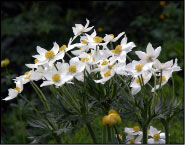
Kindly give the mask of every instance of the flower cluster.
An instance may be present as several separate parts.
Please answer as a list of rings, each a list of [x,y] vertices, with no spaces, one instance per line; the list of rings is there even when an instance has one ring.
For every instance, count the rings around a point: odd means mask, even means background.
[[[101,77],[100,79],[95,79],[94,82],[103,84],[115,76],[115,74],[123,76],[128,76],[132,78],[132,81],[130,85],[132,94],[134,95],[138,93],[141,89],[141,84],[145,85],[147,83],[151,80],[152,75],[156,75],[159,79],[156,86],[151,90],[152,92],[166,84],[169,79],[172,75],[172,72],[182,70],[177,64],[177,59],[175,59],[175,62],[172,60],[162,63],[157,59],[161,51],[161,46],[154,49],[150,43],[147,45],[146,52],[136,51],[135,53],[139,58],[141,60],[134,60],[126,63],[128,55],[136,45],[132,42],[128,42],[125,32],[121,32],[119,35],[115,36],[112,34],[107,34],[103,37],[98,36],[95,30],[92,33],[88,34],[93,28],[94,26],[89,27],[89,20],[86,19],[87,23],[84,27],[82,24],[76,24],[73,28],[74,37],[70,38],[69,43],[60,46],[55,42],[53,43],[53,47],[49,50],[43,48],[39,46],[36,47],[38,54],[32,56],[35,59],[33,64],[25,64],[30,70],[24,74],[14,79],[16,86],[14,89],[9,89],[9,95],[3,100],[9,100],[14,98],[23,91],[24,85],[30,81],[34,81],[43,80],[43,83],[39,86],[42,87],[52,85],[54,85],[56,88],[61,86],[66,83],[73,83],[73,78],[83,82],[84,80],[84,71],[86,70],[89,74],[94,73],[99,73]],[[69,62],[65,62],[64,58],[66,56],[70,57]],[[79,43],[72,43],[79,37]],[[69,53],[69,52],[73,54],[73,58]]]
[[[141,144],[142,136],[143,136],[143,132],[141,131],[139,126],[135,126],[132,128],[128,128],[126,127],[124,131],[127,134],[126,139],[126,144]],[[148,144],[164,144],[165,142],[165,133],[161,133],[161,131],[159,131],[155,128],[151,126],[149,127],[151,128],[149,128],[147,133],[149,138],[148,139]]]

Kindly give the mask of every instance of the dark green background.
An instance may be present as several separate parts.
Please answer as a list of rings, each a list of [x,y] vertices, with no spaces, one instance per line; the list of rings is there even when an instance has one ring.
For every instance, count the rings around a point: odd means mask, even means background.
[[[8,92],[8,88],[12,87],[12,79],[28,70],[25,65],[25,63],[32,63],[34,59],[30,56],[37,54],[36,50],[36,46],[40,46],[49,50],[55,41],[60,45],[68,43],[69,38],[73,36],[72,27],[76,24],[81,24],[85,25],[87,17],[90,21],[90,26],[94,26],[97,31],[98,35],[103,37],[106,34],[114,34],[115,36],[124,31],[128,38],[128,42],[133,41],[137,47],[128,55],[134,59],[138,59],[134,53],[135,50],[140,50],[145,51],[148,42],[151,42],[154,48],[162,45],[162,50],[159,59],[163,62],[171,59],[178,58],[178,63],[181,67],[182,71],[174,73],[175,82],[176,96],[182,99],[184,94],[184,80],[183,76],[184,72],[184,24],[184,5],[183,1],[169,1],[164,4],[166,5],[160,5],[159,1],[154,2],[150,1],[142,1],[138,2],[122,1],[113,1],[89,2],[71,1],[61,2],[1,2],[1,59],[10,58],[10,63],[7,69],[2,68],[1,73],[1,95],[3,98],[7,96]],[[16,99],[8,102],[1,101],[1,116],[1,143],[29,143],[30,139],[25,139],[25,136],[29,136],[31,131],[26,122],[26,118],[20,118]],[[180,143],[184,142],[183,119],[183,112],[174,120],[171,131],[171,143]],[[79,132],[85,135],[85,127],[75,133],[70,142],[66,138],[66,143],[82,142],[87,143],[92,141],[88,136],[79,136]],[[27,106],[23,108],[23,113],[29,113],[29,108],[22,100],[22,106]],[[25,89],[25,94],[27,93],[31,96],[33,91],[29,91],[30,87],[29,84]],[[157,123],[155,127],[161,128],[161,124]],[[24,126],[26,131],[20,130],[21,126]],[[101,27],[103,31],[99,33],[98,28]],[[163,15],[164,19],[159,18]],[[96,120],[101,121],[101,119]]]

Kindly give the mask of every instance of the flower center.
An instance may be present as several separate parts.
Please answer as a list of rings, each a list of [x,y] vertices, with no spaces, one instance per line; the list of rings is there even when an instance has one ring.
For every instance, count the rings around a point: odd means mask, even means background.
[[[114,38],[114,35],[112,34],[108,34],[111,36]]]
[[[111,69],[113,69],[111,68],[115,65],[113,63],[112,65],[108,65],[108,68]]]
[[[114,52],[113,53],[119,54],[122,50],[122,46],[121,45],[117,45],[115,49],[110,51]]]
[[[54,74],[52,77],[53,82],[58,82],[62,79],[61,78],[60,74]]]
[[[111,72],[110,68],[109,70],[108,70],[104,73],[104,77],[106,77],[110,76]]]
[[[15,88],[13,89],[17,91],[20,92],[20,88],[19,87],[17,87]]]
[[[49,59],[53,58],[55,54],[54,55],[54,51],[48,51],[45,53],[45,57],[48,59]]]
[[[82,62],[89,61],[89,58],[81,58],[81,60]]]
[[[25,72],[24,75],[28,75],[29,73],[30,72]]]
[[[108,63],[108,61],[103,61],[101,65],[107,65]]]
[[[160,135],[158,134],[154,134],[153,138],[155,139],[153,140],[157,140],[156,141],[160,139]]]
[[[82,40],[81,43],[83,44],[87,44],[89,43],[85,40]]]
[[[25,78],[25,79],[29,79],[31,76],[32,75],[27,75]]]
[[[69,72],[76,72],[76,67],[77,66],[73,65],[69,67]]]
[[[148,62],[152,62],[153,60],[153,56],[148,56],[147,59]]]
[[[62,45],[59,49],[59,51],[63,51],[68,47],[66,45]]]
[[[142,64],[139,64],[135,66],[135,69],[139,72],[142,70],[143,66]]]
[[[34,60],[35,65],[38,61],[37,57],[35,60],[34,58]]]
[[[133,129],[136,133],[137,132],[140,130],[140,127],[138,126],[134,126]]]
[[[102,41],[102,37],[96,36],[92,39],[97,43],[101,43]]]
[[[133,138],[129,140],[130,144],[134,144],[135,142],[135,140]]]
[[[164,76],[163,75],[161,80],[161,76],[158,81],[159,81],[159,84],[161,82],[162,83],[166,81],[166,77]]]
[[[93,54],[91,53],[87,53],[91,56]]]

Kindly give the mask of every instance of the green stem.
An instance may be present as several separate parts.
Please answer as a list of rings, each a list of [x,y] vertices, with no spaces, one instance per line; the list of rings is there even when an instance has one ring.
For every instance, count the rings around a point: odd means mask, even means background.
[[[21,94],[19,94],[20,97],[31,106],[38,116],[41,118],[41,116],[39,112],[31,102]]]
[[[86,120],[85,123],[89,132],[91,136],[91,138],[94,144],[98,144],[97,143],[96,137],[90,124],[90,122],[89,124]]]
[[[65,53],[71,60],[72,57],[68,54],[70,53],[65,52]]]
[[[103,126],[102,133],[102,142],[103,144],[107,143],[107,135],[106,126]]]
[[[120,137],[119,139],[119,134],[117,129],[115,125],[114,127],[116,134],[118,142],[119,145],[121,142]]]
[[[126,56],[129,61],[132,62],[132,60],[128,55]]]
[[[143,144],[147,144],[147,137],[148,139],[147,134],[147,126],[143,125],[145,126],[142,126],[143,134]]]
[[[169,122],[166,121],[165,126],[164,124],[165,130],[165,136],[166,144],[170,143],[169,142]]]
[[[110,126],[107,126],[108,137],[108,141],[111,141],[111,130]]]
[[[20,100],[17,98],[19,110],[19,114],[21,125],[23,123],[22,116],[22,108],[20,104]],[[24,129],[24,125],[21,126],[22,131],[22,135],[23,143],[25,143],[25,138]]]
[[[45,96],[38,86],[32,81],[31,82],[30,80],[31,84],[33,84],[34,87],[35,85],[35,87],[41,95],[41,97],[42,97],[44,101],[43,102],[45,105],[48,111],[50,111],[50,108],[48,104],[47,103],[46,97]]]

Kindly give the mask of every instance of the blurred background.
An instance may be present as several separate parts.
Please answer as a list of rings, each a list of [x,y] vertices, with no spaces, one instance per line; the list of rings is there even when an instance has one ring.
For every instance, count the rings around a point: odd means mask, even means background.
[[[134,2],[126,1],[105,1],[97,2],[99,1],[90,2],[68,1],[64,2],[60,1],[50,2],[5,2],[1,2],[1,60],[9,59],[10,63],[5,67],[1,67],[1,97],[3,98],[8,95],[8,88],[12,88],[12,79],[29,70],[25,65],[27,63],[33,63],[32,55],[37,54],[36,50],[36,46],[40,46],[49,50],[55,41],[60,45],[68,43],[69,38],[73,36],[72,27],[76,24],[86,24],[86,18],[90,19],[90,26],[94,26],[99,36],[103,37],[107,34],[114,34],[115,36],[124,31],[128,38],[128,42],[133,41],[137,47],[128,55],[134,59],[139,59],[134,55],[134,51],[139,50],[145,51],[148,42],[151,42],[154,48],[161,46],[162,50],[159,59],[163,62],[173,59],[178,58],[178,63],[181,67],[182,71],[174,73],[176,96],[182,99],[184,94],[184,32],[184,1],[155,1],[157,2],[147,1]],[[27,123],[27,119],[26,115],[21,115],[20,112],[23,114],[29,114],[29,110],[32,109],[22,100],[15,99],[8,102],[1,101],[1,143],[29,143],[30,141],[27,137],[32,134],[32,130]],[[171,142],[176,143],[184,143],[184,117],[182,111],[174,120],[170,130]],[[66,143],[78,143],[87,142],[92,139],[88,136],[79,136],[86,133],[85,126],[75,132],[70,140],[66,138]],[[28,98],[36,94],[28,84],[24,91]],[[162,129],[160,122],[153,125],[157,128]],[[44,143],[53,143],[51,139]],[[97,125],[101,126],[101,119]]]

